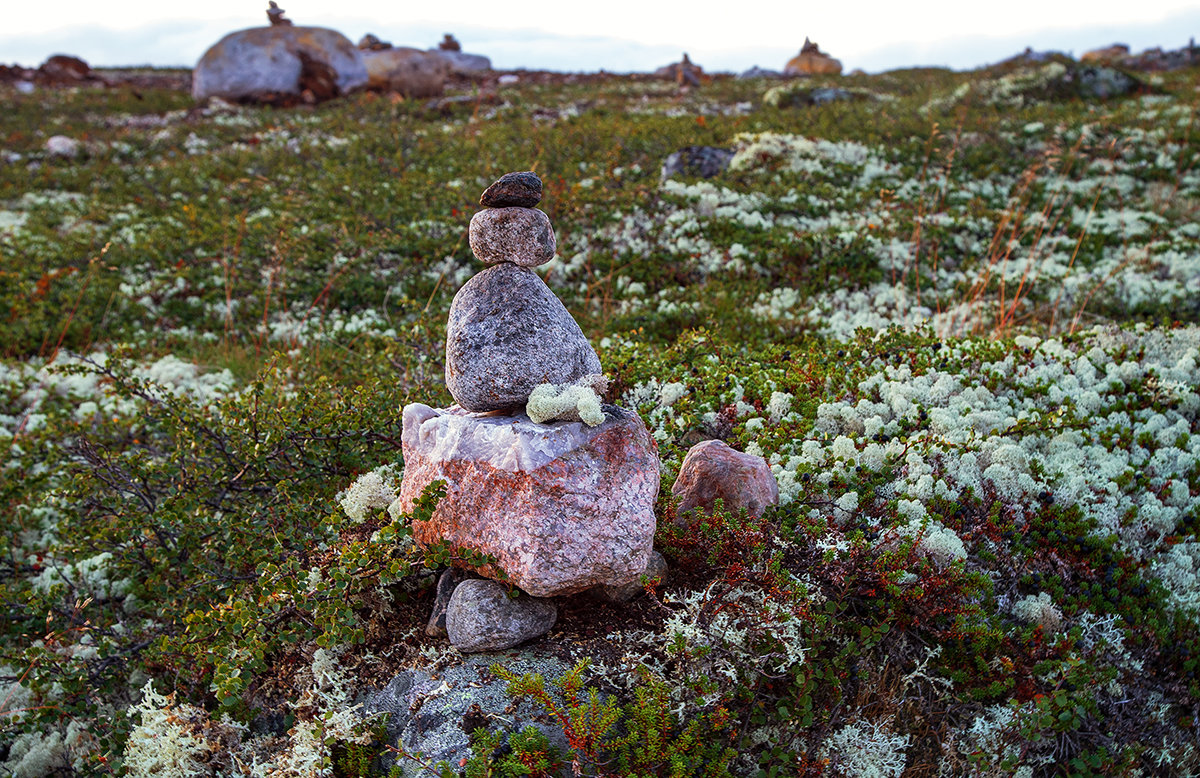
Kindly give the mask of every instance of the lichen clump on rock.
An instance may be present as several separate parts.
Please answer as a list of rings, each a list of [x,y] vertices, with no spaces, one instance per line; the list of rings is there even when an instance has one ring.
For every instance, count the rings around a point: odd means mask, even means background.
[[[608,382],[603,375],[588,375],[571,385],[541,384],[534,388],[530,395],[526,408],[526,413],[536,424],[555,420],[572,421],[581,421],[593,427],[603,423],[605,417],[601,406],[600,393],[605,392]]]

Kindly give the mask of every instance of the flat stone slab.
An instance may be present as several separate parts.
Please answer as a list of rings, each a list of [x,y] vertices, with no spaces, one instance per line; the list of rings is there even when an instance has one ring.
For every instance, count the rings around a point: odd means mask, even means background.
[[[653,442],[638,414],[614,405],[603,405],[605,421],[596,427],[568,421],[537,425],[522,413],[511,416],[471,413],[461,408],[435,409],[419,403],[405,407],[402,438],[405,470],[398,497],[401,509],[408,512],[427,484],[439,479],[447,481],[446,493],[429,521],[414,521],[414,537],[422,546],[445,540],[453,546],[490,554],[496,562],[475,567],[478,574],[497,579],[502,570],[510,582],[537,598],[573,594],[598,585],[623,585],[633,582],[647,568],[656,524],[653,509],[659,486],[659,459]]]

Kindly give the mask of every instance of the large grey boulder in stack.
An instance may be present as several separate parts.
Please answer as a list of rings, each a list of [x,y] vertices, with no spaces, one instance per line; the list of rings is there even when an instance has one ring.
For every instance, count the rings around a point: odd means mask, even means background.
[[[533,389],[540,384],[571,384],[587,375],[602,373],[599,358],[575,320],[541,278],[530,270],[507,262],[489,267],[470,279],[456,294],[450,310],[447,334],[445,377],[448,390],[460,406],[471,411],[519,410],[524,407]]]
[[[552,600],[523,595],[513,598],[505,586],[493,580],[470,579],[459,583],[450,599],[446,613],[446,630],[451,644],[463,653],[472,653],[503,650],[545,634],[552,628],[557,618],[557,608]]]
[[[272,26],[238,31],[226,36],[205,52],[193,71],[192,95],[197,100],[213,97],[236,100],[257,99],[266,96],[291,95],[299,96],[303,90],[301,83],[306,60],[328,67],[334,72],[337,89],[343,94],[367,85],[368,74],[360,51],[341,33],[326,28],[295,26]]]

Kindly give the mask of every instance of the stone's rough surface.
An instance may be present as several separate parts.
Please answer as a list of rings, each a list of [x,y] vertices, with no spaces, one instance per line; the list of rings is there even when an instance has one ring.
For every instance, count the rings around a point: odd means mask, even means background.
[[[299,95],[301,91],[302,60],[300,53],[331,68],[336,74],[336,87],[343,94],[366,85],[368,78],[361,52],[341,33],[323,28],[295,26],[274,26],[242,30],[227,35],[204,54],[193,71],[192,94],[195,99],[218,97],[237,100],[267,98],[282,95]]]
[[[560,752],[566,753],[570,748],[561,727],[543,710],[527,699],[515,701],[506,692],[507,682],[494,676],[488,668],[498,662],[518,676],[536,672],[545,678],[547,691],[559,706],[565,704],[554,682],[572,668],[557,658],[539,655],[528,649],[491,654],[469,656],[461,664],[433,670],[418,669],[401,672],[382,689],[367,696],[363,706],[365,714],[387,713],[387,743],[409,754],[423,754],[429,765],[444,760],[453,765],[472,755],[469,734],[478,726],[517,732],[531,724],[539,729]],[[403,778],[427,778],[430,770],[413,758],[396,761],[395,752],[385,751],[381,756],[384,772],[397,765]]]
[[[488,208],[513,207],[533,208],[541,200],[543,188],[540,178],[530,170],[506,173],[484,191],[480,199],[480,204]]]
[[[761,457],[737,451],[720,440],[708,440],[693,446],[685,457],[671,492],[680,498],[677,513],[681,518],[686,511],[698,508],[710,513],[717,498],[722,499],[726,510],[733,511],[744,509],[752,516],[760,516],[767,506],[778,503],[778,485],[765,460]]]
[[[707,178],[712,178],[724,172],[728,167],[734,155],[733,150],[716,147],[700,146],[690,146],[679,150],[668,156],[662,167],[661,176],[663,180],[680,175]]]
[[[665,558],[655,549],[651,554],[646,568],[634,581],[624,585],[602,585],[589,590],[589,595],[614,603],[623,603],[631,600],[645,591],[642,578],[661,581],[665,576],[667,571],[667,564]]]
[[[412,98],[441,96],[444,92],[446,82],[450,75],[450,68],[445,59],[436,54],[410,47],[391,47],[384,49],[370,49],[361,51],[368,75],[368,89],[393,92]]]
[[[507,587],[495,581],[482,579],[471,579],[462,582],[455,589],[446,610],[446,631],[452,645],[463,653],[504,650],[545,634],[551,629],[557,619],[557,608],[552,600],[523,595],[512,599]]]
[[[471,411],[512,410],[524,408],[534,387],[544,383],[570,384],[587,375],[602,373],[599,358],[563,304],[533,271],[503,262],[482,271],[466,282],[453,299],[448,321],[445,372],[447,388],[460,406]]]
[[[578,421],[539,425],[524,416],[475,415],[455,407],[440,411],[419,403],[405,407],[402,440],[405,470],[398,500],[406,512],[428,483],[441,478],[447,482],[446,493],[429,521],[414,521],[414,538],[424,546],[441,540],[493,556],[496,562],[476,568],[479,574],[495,578],[502,569],[512,583],[537,597],[573,594],[601,584],[622,585],[635,580],[646,568],[655,530],[654,504],[659,484],[659,461],[652,440],[638,414],[612,405],[603,406],[606,420],[594,429]]]
[[[476,258],[488,265],[508,262],[524,267],[535,267],[546,263],[553,259],[556,249],[556,238],[548,216],[541,210],[523,207],[500,207],[481,210],[472,217],[469,228],[469,240],[471,249]]]
[[[454,591],[460,583],[466,580],[467,572],[457,568],[447,568],[439,577],[436,587],[435,598],[430,618],[425,631],[429,637],[447,637],[446,618],[447,608]]]
[[[788,61],[784,69],[784,75],[839,75],[842,71],[842,65],[840,61],[820,51],[819,46],[806,38],[803,46],[799,54]]]

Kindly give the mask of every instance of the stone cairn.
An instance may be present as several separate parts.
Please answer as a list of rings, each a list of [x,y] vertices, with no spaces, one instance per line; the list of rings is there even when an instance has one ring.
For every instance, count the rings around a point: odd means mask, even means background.
[[[424,546],[446,541],[452,548],[486,554],[488,560],[466,571],[451,569],[441,577],[428,634],[445,636],[463,652],[501,650],[549,632],[558,613],[552,598],[589,591],[614,600],[635,594],[641,574],[660,575],[663,561],[652,548],[655,525],[654,505],[660,483],[657,449],[636,412],[600,402],[607,385],[597,354],[563,304],[532,269],[553,259],[557,242],[548,216],[536,207],[543,191],[540,179],[532,171],[505,174],[484,192],[468,231],[473,255],[488,267],[462,285],[449,311],[445,365],[446,384],[456,404],[442,410],[414,402],[404,408],[402,441],[405,469],[399,493],[400,508],[408,512],[428,484],[444,479],[447,491],[429,520],[414,521],[414,538]],[[516,599],[508,596],[508,584],[524,591]]]

